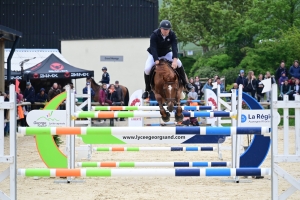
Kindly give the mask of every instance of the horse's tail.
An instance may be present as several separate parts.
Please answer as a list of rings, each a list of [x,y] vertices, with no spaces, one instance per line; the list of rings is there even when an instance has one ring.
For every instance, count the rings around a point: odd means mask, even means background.
[[[128,106],[129,100],[129,91],[127,87],[125,87],[126,91],[127,91],[125,96],[124,99],[124,106]]]

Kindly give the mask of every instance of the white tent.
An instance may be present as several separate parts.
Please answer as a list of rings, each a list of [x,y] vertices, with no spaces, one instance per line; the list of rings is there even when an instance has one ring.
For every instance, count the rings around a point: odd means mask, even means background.
[[[30,59],[29,61],[24,63],[23,66],[24,70],[33,66],[39,63],[49,56],[53,53],[54,54],[63,61],[69,64],[69,63],[60,53],[57,49],[16,49],[12,58],[11,63],[11,70],[14,71],[21,71],[20,63],[26,59]],[[5,61],[6,63],[11,49],[5,49]],[[7,63],[3,66],[7,69]]]

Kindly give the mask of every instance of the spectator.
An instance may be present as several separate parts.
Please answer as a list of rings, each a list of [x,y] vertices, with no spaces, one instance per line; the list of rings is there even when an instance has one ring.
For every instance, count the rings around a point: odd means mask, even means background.
[[[290,86],[291,86],[292,91],[293,89],[293,88],[295,85],[295,78],[294,77],[290,77],[292,78],[288,81]]]
[[[83,94],[88,94],[88,87],[90,84],[90,82],[87,82],[85,87],[83,89]],[[90,87],[91,100],[92,99],[93,99],[95,95],[95,94],[94,90]],[[85,98],[84,101],[86,100]]]
[[[74,94],[76,94],[76,92],[74,88],[74,86],[72,82],[70,82],[69,85],[71,90],[74,90]]]
[[[284,70],[281,74],[281,78],[280,76],[278,84],[280,86],[281,84],[282,86],[287,79],[288,82],[288,76],[287,78],[286,73]]]
[[[291,87],[288,83],[288,82],[287,78],[284,82],[285,83],[281,85],[280,88],[280,93],[279,100],[282,100],[284,95],[289,95],[289,100],[292,100],[293,99],[291,95],[292,93]]]
[[[212,79],[210,77],[207,82],[205,84],[202,89],[203,94],[205,90],[206,89],[210,89],[211,91],[213,87],[212,83]]]
[[[192,77],[189,79],[189,83],[196,89],[193,90],[197,93],[198,93],[198,89],[194,82],[194,79]]]
[[[288,71],[285,67],[285,62],[283,61],[281,61],[279,68],[276,70],[275,75],[275,80],[278,81],[282,74],[282,72],[285,72],[287,77],[288,77]]]
[[[260,74],[259,75],[256,86],[257,86],[257,90],[256,88],[257,94],[256,92],[257,96],[257,101],[259,102],[263,101],[264,97],[264,93],[262,93],[264,86],[262,82],[263,78],[263,76],[264,75]]]
[[[38,102],[46,102],[48,100],[48,96],[45,92],[45,90],[46,89],[42,88],[40,89],[40,93],[37,94],[36,97],[35,101]]]
[[[239,89],[238,86],[238,84],[236,83],[234,83],[232,89],[237,89],[235,90]]]
[[[275,80],[273,75],[272,77],[270,73],[268,70],[265,75],[265,78],[263,79],[269,79],[270,78],[271,80],[271,84],[277,83],[276,82]],[[267,98],[267,102],[270,102],[271,95],[271,91],[269,91],[265,93]]]
[[[216,76],[215,74],[213,82],[217,82],[217,79],[220,78],[217,74]]]
[[[48,101],[52,100],[54,97],[61,93],[61,91],[58,87],[58,85],[59,84],[55,83],[54,82],[53,87],[52,86],[48,93]]]
[[[112,105],[117,105],[121,102],[120,101],[118,98],[117,91],[116,93],[115,86],[112,84],[111,84],[108,90],[109,91],[108,94],[108,98],[112,103]]]
[[[119,85],[119,81],[115,81],[115,85],[114,86],[118,96],[118,98],[120,101],[120,105],[123,105],[124,103],[124,99],[122,89]]]
[[[192,88],[191,92],[188,93],[188,100],[197,100],[198,99],[198,95],[195,91],[195,87],[193,88]]]
[[[115,81],[115,86],[114,84],[116,92],[118,97],[118,100],[121,101],[117,104],[114,105],[119,105],[123,106],[124,104],[124,100],[122,88],[119,86],[119,81]],[[125,120],[124,118],[120,118],[120,121],[125,121]]]
[[[23,99],[23,95],[19,93],[18,95],[17,93],[17,103],[23,103],[21,102],[25,99]]]
[[[295,60],[293,65],[291,66],[289,71],[290,75],[290,76],[295,78],[300,79],[300,69],[298,60]]]
[[[102,70],[103,71],[102,78],[100,82],[102,83],[106,83],[108,86],[110,81],[110,76],[108,72],[107,74],[107,68],[105,67],[103,67]]]
[[[86,82],[86,85],[83,89],[83,94],[88,94],[88,88],[90,84],[90,82]],[[91,102],[92,102],[95,96],[95,94],[94,90],[90,87],[90,96]],[[87,105],[83,107],[82,110],[84,111],[88,111],[88,107]],[[84,103],[87,99],[88,98],[86,98],[81,99],[83,100]]]
[[[100,105],[104,106],[106,102],[108,104],[110,105],[108,106],[112,106],[112,100],[111,102],[108,98],[107,89],[107,84],[103,83],[105,84],[102,84],[102,89],[99,90],[99,101]]]
[[[293,101],[295,97],[295,95],[299,95],[300,91],[299,92],[300,87],[299,82],[300,82],[299,79],[295,79],[295,85],[292,92],[293,96]]]
[[[240,84],[244,86],[242,87],[245,88],[246,84],[246,80],[244,76],[244,70],[240,70],[240,73],[237,79],[236,78],[236,82],[238,85],[239,87]]]
[[[257,82],[253,71],[250,71],[249,70],[248,75],[246,79],[246,84],[245,91],[249,93],[254,99],[255,97],[255,95],[257,86]]]
[[[198,100],[201,100],[203,93],[201,91],[203,86],[202,85],[200,81],[199,82],[199,78],[197,75],[195,78],[195,82],[194,82],[196,90],[194,91],[197,91],[198,96]]]
[[[216,80],[217,85],[220,85],[220,92],[223,93],[225,92],[225,90],[224,86],[221,82],[220,78],[218,77]],[[213,90],[217,96],[217,89],[218,88],[214,89]]]
[[[26,85],[26,89],[24,91],[24,96],[23,94],[24,98],[24,101],[27,102],[34,103],[35,101],[35,91],[30,82],[27,82]]]

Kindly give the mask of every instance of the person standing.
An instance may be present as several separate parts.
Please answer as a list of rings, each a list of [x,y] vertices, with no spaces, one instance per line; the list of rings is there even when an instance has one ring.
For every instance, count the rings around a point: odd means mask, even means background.
[[[194,83],[196,87],[196,89],[198,96],[198,100],[201,100],[203,94],[202,94],[201,90],[203,86],[202,85],[200,81],[199,82],[199,77],[197,76],[196,75]]]
[[[192,91],[190,90],[194,87],[188,83],[184,69],[181,62],[178,58],[177,37],[175,33],[171,30],[172,26],[169,20],[162,20],[160,23],[159,28],[153,31],[150,37],[150,46],[147,50],[148,52],[148,56],[147,60],[145,64],[144,73],[145,87],[145,91],[142,96],[143,100],[149,97],[149,93],[151,89],[150,82],[150,72],[153,66],[159,64],[159,59],[165,59],[172,62],[172,68],[177,71],[183,84],[187,91]]]
[[[40,93],[37,94],[36,97],[35,101],[38,102],[46,102],[48,100],[48,96],[45,92],[45,90],[46,89],[42,88],[40,89]]]
[[[115,89],[118,96],[118,100],[120,101],[120,105],[123,106],[124,104],[124,98],[122,89],[119,84],[119,81],[115,81]],[[120,121],[125,121],[125,120],[124,118],[120,118]]]
[[[264,93],[262,93],[264,86],[262,82],[263,78],[263,75],[261,74],[259,74],[257,81],[256,87],[257,87],[256,91],[257,99],[258,102],[263,102],[264,98]]]
[[[83,89],[83,94],[88,94],[88,88],[90,84],[90,82],[86,82],[86,85]],[[90,87],[90,96],[91,102],[92,102],[95,96],[95,94],[94,90]],[[83,107],[82,110],[84,111],[88,111],[88,107],[87,105]],[[83,102],[87,100],[87,98],[83,98]]]
[[[34,103],[35,101],[35,91],[30,82],[27,82],[26,85],[26,89],[24,91],[24,95],[23,93],[24,99],[24,101],[27,102]]]
[[[48,94],[48,101],[52,100],[53,98],[61,93],[61,91],[58,87],[58,84],[56,83],[55,82],[49,91]]]
[[[240,70],[240,73],[237,79],[236,78],[236,83],[239,85],[237,86],[242,85],[243,85],[243,91],[246,85],[246,78],[244,76],[244,70]]]
[[[279,81],[280,76],[281,78],[282,72],[285,72],[286,77],[288,77],[288,71],[285,67],[285,62],[283,61],[281,61],[279,68],[277,68],[275,75],[275,80],[278,81]]]
[[[107,85],[108,84],[104,83],[102,85],[102,89],[99,90],[99,104],[102,106],[106,105],[104,104],[106,103],[110,106],[112,106],[112,100],[111,102],[108,98]]]
[[[246,79],[246,92],[248,92],[254,99],[255,97],[255,96],[257,85],[257,81],[254,75],[254,72],[253,71],[249,71],[248,74],[247,78]]]
[[[289,72],[290,76],[296,78],[296,79],[300,79],[300,69],[298,60],[295,60],[294,63],[290,68]]]

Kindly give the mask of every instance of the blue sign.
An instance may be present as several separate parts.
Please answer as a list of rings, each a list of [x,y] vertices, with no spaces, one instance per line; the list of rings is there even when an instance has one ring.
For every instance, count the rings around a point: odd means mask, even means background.
[[[246,115],[242,114],[241,117],[241,122],[243,123],[247,121],[247,119]]]

